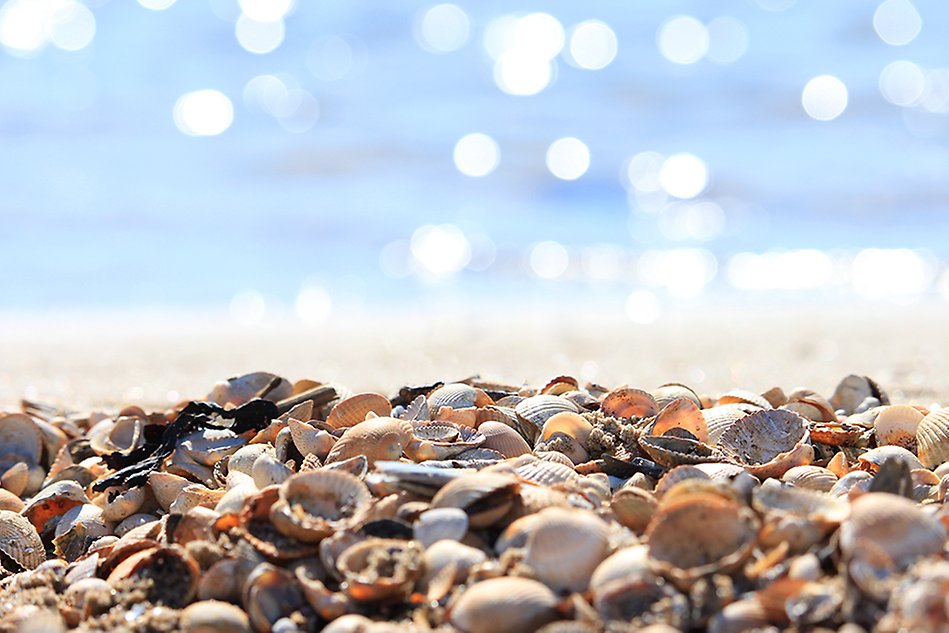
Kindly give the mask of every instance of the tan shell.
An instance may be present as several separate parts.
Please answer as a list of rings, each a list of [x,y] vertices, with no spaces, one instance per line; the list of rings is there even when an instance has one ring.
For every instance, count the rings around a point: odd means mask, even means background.
[[[586,448],[588,439],[593,428],[589,422],[577,413],[569,412],[562,412],[548,418],[543,427],[541,435],[535,448],[555,451],[564,453],[576,464],[586,462],[589,458],[589,454]]]
[[[558,395],[576,390],[580,387],[577,379],[570,376],[559,376],[550,380],[539,392],[543,394]]]
[[[673,467],[662,476],[655,485],[654,493],[657,498],[661,498],[671,487],[682,481],[690,479],[695,479],[711,481],[712,477],[704,470],[694,465],[685,464]]]
[[[182,633],[251,633],[249,618],[245,612],[235,605],[215,600],[207,600],[193,603],[181,611],[179,623]]]
[[[145,440],[144,431],[146,420],[140,417],[122,416],[113,421],[104,421],[99,423],[90,432],[90,446],[97,454],[102,455],[118,451],[123,452],[129,452],[143,445]]]
[[[29,483],[30,467],[24,462],[18,462],[9,467],[6,471],[0,474],[0,485],[5,490],[9,491],[18,496],[22,494],[26,489]]]
[[[703,497],[695,496],[677,500],[660,508],[646,532],[650,561],[655,571],[667,577],[681,587],[688,587],[701,576],[718,572],[727,572],[736,568],[749,556],[754,546],[758,525],[753,513],[738,504],[719,497],[708,495]]]
[[[716,444],[724,432],[736,422],[750,413],[760,408],[744,403],[738,403],[712,407],[702,410],[702,414],[705,419],[707,431],[709,435],[709,443]]]
[[[361,455],[367,457],[370,468],[376,460],[399,460],[405,448],[412,439],[412,424],[406,421],[402,421],[387,417],[381,417],[367,420],[347,429],[327,456],[325,463],[330,464]]]
[[[544,486],[554,485],[575,479],[579,476],[572,466],[568,466],[559,462],[542,459],[538,459],[524,456],[515,463],[514,473],[523,481]]]
[[[874,426],[874,433],[878,446],[887,445],[897,445],[912,451],[916,450],[916,434],[917,428],[925,416],[917,409],[907,405],[892,405],[882,407],[876,418]]]
[[[815,422],[834,422],[838,421],[834,409],[824,397],[811,390],[803,389],[798,389],[788,395],[789,401],[781,408],[797,413],[803,417]]]
[[[23,569],[33,570],[45,560],[45,549],[37,531],[31,522],[24,517],[14,512],[6,510],[0,510],[0,551]]]
[[[604,560],[596,569],[591,578],[590,586],[593,596],[593,603],[597,611],[603,619],[629,621],[647,611],[663,594],[662,585],[649,567],[648,547],[644,545],[634,545],[619,550]]]
[[[810,425],[811,442],[834,446],[846,446],[851,445],[858,440],[867,429],[862,426],[846,421],[842,422],[816,423]]]
[[[949,461],[949,408],[945,408],[930,413],[923,418],[916,431],[916,442],[917,450],[920,460],[926,468],[935,469]]]
[[[770,403],[773,408],[777,408],[782,406],[788,402],[788,397],[780,386],[775,386],[764,392],[760,395]]]
[[[676,383],[668,383],[657,388],[652,393],[657,409],[660,410],[676,399],[687,399],[693,402],[700,410],[702,406],[701,400],[694,390],[685,385]]]
[[[759,600],[752,598],[735,601],[727,605],[710,620],[708,626],[709,633],[742,633],[746,631],[767,630],[770,623],[766,610]]]
[[[227,473],[239,472],[251,476],[253,465],[259,456],[265,453],[274,453],[273,447],[265,443],[257,443],[243,446],[236,451],[227,458]]]
[[[653,494],[648,491],[639,488],[627,486],[619,489],[613,495],[610,506],[618,521],[638,534],[642,533],[648,525],[656,511],[658,504]]]
[[[768,409],[749,414],[728,428],[719,439],[718,446],[725,454],[746,467],[750,473],[759,478],[779,477],[791,467],[808,464],[813,460],[814,454],[813,448],[809,443],[809,434],[804,418],[792,412],[780,409]]]
[[[781,478],[784,482],[796,487],[823,492],[828,492],[838,480],[837,475],[825,468],[811,465],[793,467],[784,473]]]
[[[277,376],[267,372],[254,372],[247,374],[229,378],[216,384],[208,396],[208,400],[223,406],[228,404],[238,406],[258,396]],[[272,389],[266,396],[267,400],[277,401],[292,395],[293,387],[285,378],[279,378],[279,382],[276,388]]]
[[[245,580],[242,592],[242,604],[249,618],[253,630],[263,633],[270,633],[274,623],[282,617],[305,605],[306,601],[293,573],[265,562],[255,567]]]
[[[149,599],[160,600],[168,606],[179,608],[189,604],[196,594],[200,572],[199,566],[184,548],[176,545],[168,547],[152,547],[133,553],[121,561],[110,573],[107,580],[114,587],[123,580],[130,578],[151,579],[154,583],[149,590]]]
[[[325,430],[317,429],[307,423],[290,418],[288,422],[288,428],[294,445],[303,457],[314,454],[321,460],[327,456],[338,439]]]
[[[718,405],[737,404],[750,404],[763,409],[771,409],[771,404],[767,399],[760,395],[752,391],[744,389],[733,389],[721,395],[717,402]]]
[[[651,435],[661,436],[674,429],[680,429],[686,431],[699,441],[705,443],[709,442],[709,435],[705,418],[699,407],[689,399],[681,398],[671,402],[661,410],[650,430]]]
[[[43,447],[43,434],[30,416],[20,413],[0,413],[0,446],[4,454],[15,455],[21,461],[31,465],[40,463]]]
[[[534,570],[537,579],[556,591],[583,591],[588,586],[592,573],[609,552],[608,530],[606,524],[593,513],[579,510],[552,507],[543,510],[537,514],[537,522],[533,525],[527,540],[524,562]]]
[[[111,526],[104,520],[102,510],[97,506],[90,504],[84,504],[74,507],[63,514],[55,529],[55,536],[53,540],[56,555],[70,562],[74,561],[86,553],[88,547],[95,539],[112,534]]]
[[[441,488],[432,500],[432,508],[451,507],[461,508],[468,514],[470,527],[483,528],[493,524],[500,520],[510,509],[517,494],[519,484],[516,478],[507,475],[483,472],[455,479]]]
[[[469,587],[450,608],[450,623],[464,633],[523,633],[535,631],[544,625],[558,618],[556,594],[543,584],[535,580],[513,577],[502,577],[485,580]]]
[[[840,532],[840,546],[846,558],[860,557],[862,547],[882,550],[897,568],[902,569],[920,557],[942,553],[947,539],[946,528],[933,516],[925,512],[913,502],[903,497],[886,493],[868,493],[859,497],[851,503],[852,509],[850,518],[841,525]]]
[[[327,424],[334,428],[346,428],[354,426],[366,420],[368,414],[372,414],[379,417],[388,417],[392,410],[389,400],[380,394],[374,393],[360,393],[352,396],[338,403],[332,410],[326,420]]]
[[[422,549],[416,542],[393,539],[370,538],[346,549],[337,561],[337,568],[345,580],[345,591],[353,599],[359,601],[375,601],[403,597],[408,594],[423,572]]]
[[[267,451],[259,456],[252,467],[251,474],[257,487],[261,488],[282,483],[293,474],[292,470],[278,460]]]
[[[25,506],[22,500],[15,494],[5,489],[0,489],[0,510],[7,510],[19,513]]]
[[[831,497],[841,497],[847,495],[852,491],[864,492],[868,491],[872,480],[872,476],[869,472],[858,470],[847,473],[841,477],[834,485],[828,493]]]
[[[60,516],[73,507],[90,502],[83,489],[76,482],[67,480],[54,483],[44,489],[29,501],[21,513],[35,526],[37,531],[44,532],[49,522],[53,519]]]
[[[896,459],[905,462],[910,470],[924,468],[923,463],[914,455],[906,449],[898,446],[888,445],[872,449],[863,453],[858,456],[858,461],[861,468],[873,472],[888,459]]]
[[[295,474],[288,479],[279,487],[279,499],[271,508],[270,515],[274,525],[280,532],[306,543],[315,543],[339,530],[345,529],[354,524],[369,507],[372,501],[372,496],[365,484],[355,477],[345,472],[318,470]]]
[[[168,512],[171,505],[185,488],[193,483],[189,480],[181,476],[159,471],[156,471],[149,474],[149,485],[159,505],[164,511]]]
[[[305,542],[286,533],[298,527],[287,521],[283,521],[280,513],[272,512],[280,500],[280,487],[270,486],[247,498],[240,512],[238,521],[243,537],[252,547],[265,556],[271,559],[284,561],[315,554],[318,549],[318,544]],[[227,521],[226,527],[230,527],[231,519],[223,515],[221,521]]]
[[[804,518],[824,526],[838,525],[849,516],[850,508],[847,502],[816,491],[782,485],[774,480],[769,480],[753,492],[752,506],[763,514],[775,516],[794,516]]]
[[[617,418],[650,417],[656,414],[659,409],[653,396],[645,391],[633,388],[621,388],[610,392],[606,395],[601,404],[600,411],[606,415]]]
[[[881,404],[888,404],[889,400],[876,384],[867,377],[855,375],[848,375],[839,383],[830,399],[830,403],[835,410],[843,409],[846,415],[852,414],[867,398],[873,397],[878,398]]]
[[[548,419],[559,413],[566,412],[579,413],[578,407],[571,401],[557,396],[547,395],[538,395],[521,400],[515,407],[515,411],[521,426],[520,430],[526,437],[532,441],[541,434],[543,428]]]
[[[453,540],[441,540],[427,546],[423,555],[424,573],[422,584],[427,587],[429,599],[438,600],[454,587],[455,583],[465,579],[472,568],[487,561],[488,557],[483,551],[463,544]]]
[[[446,508],[434,508],[421,513],[413,526],[413,537],[421,543],[423,547],[427,547],[436,542],[444,540],[455,541],[460,541],[467,535],[469,522],[467,514],[459,508],[444,507]]]
[[[509,426],[500,421],[485,421],[477,429],[486,437],[482,447],[498,451],[507,458],[517,457],[531,452],[531,448],[519,433]]]
[[[470,426],[457,424],[446,421],[425,421],[412,423],[415,441],[406,446],[405,451],[407,456],[415,461],[422,461],[430,459],[440,460],[454,457],[468,450],[481,446],[486,438],[480,431]]]

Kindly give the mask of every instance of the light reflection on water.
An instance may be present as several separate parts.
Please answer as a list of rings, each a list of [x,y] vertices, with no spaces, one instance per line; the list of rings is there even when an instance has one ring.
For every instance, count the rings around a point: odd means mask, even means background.
[[[638,323],[657,319],[665,304],[737,295],[758,300],[791,291],[796,301],[818,292],[823,301],[949,299],[946,201],[949,197],[949,54],[941,34],[949,30],[949,7],[890,0],[857,8],[774,0],[716,5],[699,2],[584,5],[552,1],[540,11],[507,3],[295,3],[291,0],[138,1],[7,0],[0,5],[0,141],[6,161],[0,175],[0,243],[5,263],[0,276],[0,310],[102,306],[228,305],[236,322],[260,322],[274,303],[292,307],[300,321],[319,324],[343,306],[436,300],[451,288],[470,296],[500,295],[524,303],[559,292],[578,298],[611,294]]]

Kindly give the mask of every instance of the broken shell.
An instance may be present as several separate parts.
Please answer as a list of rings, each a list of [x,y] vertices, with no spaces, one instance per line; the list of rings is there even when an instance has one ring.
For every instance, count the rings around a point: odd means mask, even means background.
[[[905,405],[891,405],[882,407],[874,422],[874,433],[878,446],[887,445],[897,445],[912,451],[916,450],[916,434],[917,428],[924,417],[916,408]]]
[[[293,474],[293,471],[284,464],[278,461],[269,452],[265,452],[258,457],[252,468],[251,474],[258,489],[282,483]]]
[[[120,521],[139,511],[146,499],[146,488],[140,487],[121,491],[116,488],[108,488],[93,499],[93,503],[103,508],[103,520],[112,522]]]
[[[579,510],[550,507],[539,512],[527,539],[524,562],[534,570],[537,579],[556,591],[583,591],[588,587],[592,573],[609,552],[609,546],[607,525],[593,513]]]
[[[709,437],[709,443],[713,444],[717,444],[722,434],[735,423],[750,413],[759,410],[759,407],[743,403],[731,404],[717,406],[701,410],[706,422],[706,426]]]
[[[62,515],[61,519],[57,524],[53,541],[56,555],[61,557],[70,562],[74,561],[86,553],[88,546],[97,539],[112,534],[110,526],[103,517],[103,510],[94,504],[83,504],[74,507]]]
[[[517,494],[519,483],[513,476],[483,472],[454,479],[441,488],[432,499],[432,508],[451,507],[460,508],[468,514],[470,526],[474,528],[484,528],[497,522],[509,511]]]
[[[171,505],[178,497],[185,488],[193,483],[189,480],[181,476],[159,471],[156,471],[149,474],[149,485],[156,500],[161,508],[167,513]]]
[[[346,428],[355,426],[366,420],[369,415],[380,417],[388,417],[393,409],[388,399],[378,393],[360,393],[341,401],[335,406],[327,417],[326,422],[332,428]]]
[[[847,558],[861,557],[863,548],[869,547],[883,552],[898,569],[903,569],[919,557],[942,553],[947,537],[946,530],[936,517],[928,514],[911,501],[903,497],[886,493],[867,493],[859,497],[851,503],[851,515],[840,527],[840,548]]]
[[[114,587],[120,582],[129,578],[141,578],[151,580],[153,584],[148,589],[149,600],[158,601],[175,608],[180,608],[188,604],[193,598],[196,592],[201,569],[185,549],[177,545],[167,547],[152,547],[133,553],[121,561],[110,573],[107,580]]]
[[[450,623],[464,633],[529,633],[558,618],[557,606],[558,602],[557,596],[542,583],[530,579],[513,577],[491,578],[474,584],[463,593],[450,609]]]
[[[279,501],[273,504],[269,514],[275,528],[284,534],[306,543],[316,543],[335,532],[352,526],[370,506],[372,497],[365,484],[349,473],[338,471],[317,470],[293,475],[279,487]]]
[[[52,527],[52,522],[73,507],[90,502],[83,489],[75,482],[67,480],[55,483],[45,488],[30,501],[22,511],[23,516],[27,518],[35,527],[38,532],[45,532],[48,527]]]
[[[639,488],[626,486],[616,491],[612,498],[610,506],[618,521],[639,535],[645,530],[659,505],[653,494],[648,491]]]
[[[37,530],[28,519],[14,512],[6,510],[0,510],[0,555],[0,562],[6,567],[13,560],[12,571],[18,571],[23,569],[32,570],[44,562],[46,552]]]
[[[481,432],[469,426],[456,424],[445,421],[435,421],[433,422],[419,422],[413,423],[413,434],[416,441],[410,442],[405,449],[406,455],[415,461],[423,461],[429,459],[449,459],[465,451],[482,445],[486,438]]]
[[[517,457],[531,452],[531,448],[519,433],[509,426],[502,422],[494,421],[488,421],[481,424],[477,429],[486,437],[482,447],[498,451],[507,458]]]
[[[294,575],[286,570],[267,563],[261,563],[247,576],[242,593],[242,603],[254,630],[263,633],[270,633],[274,622],[306,605],[306,601]]]
[[[748,414],[727,429],[720,437],[718,447],[728,456],[745,466],[750,473],[761,479],[769,477],[779,477],[793,466],[806,465],[812,461],[814,456],[813,448],[809,443],[809,435],[804,418],[793,412],[780,409],[767,409]]]
[[[811,390],[803,389],[797,389],[788,396],[789,400],[782,408],[797,413],[803,417],[814,422],[837,422],[836,414],[834,409],[824,397]]]
[[[385,417],[381,417],[367,420],[347,429],[327,456],[325,463],[330,464],[361,455],[366,457],[370,467],[377,460],[398,460],[402,455],[404,449],[412,440],[413,429],[411,422]]]
[[[889,400],[886,395],[872,379],[863,376],[849,375],[839,382],[829,402],[835,410],[843,410],[846,415],[853,414],[863,401],[870,397],[877,398],[883,404],[888,404]]]
[[[926,468],[935,469],[945,463],[949,462],[949,408],[944,408],[930,413],[921,420],[916,431],[916,442],[917,450],[920,460]]]
[[[706,443],[710,440],[705,418],[700,409],[695,403],[688,399],[681,398],[671,402],[662,409],[651,427],[650,434],[660,437],[673,430],[684,430],[700,442]]]
[[[838,480],[838,477],[831,471],[825,468],[811,465],[793,467],[784,473],[781,478],[784,482],[796,487],[825,492],[829,492],[834,485]]]
[[[232,377],[217,383],[209,394],[207,399],[221,406],[230,405],[238,406],[260,396],[274,380],[278,381],[275,387],[269,390],[263,397],[274,402],[289,397],[293,391],[293,385],[285,379],[267,372],[255,372],[244,375]]]
[[[649,609],[662,595],[663,589],[649,566],[648,547],[644,545],[633,545],[619,550],[601,562],[592,575],[590,583],[595,608],[603,619],[628,621],[641,615]]]
[[[658,413],[658,406],[652,395],[645,391],[633,388],[621,388],[610,392],[606,395],[601,404],[600,411],[606,415],[616,418],[637,418],[650,417]]]
[[[858,456],[858,461],[860,468],[874,473],[884,462],[890,459],[895,459],[906,463],[909,470],[924,468],[924,466],[916,456],[906,449],[898,446],[888,445],[872,449],[863,453]]]
[[[639,446],[651,459],[660,464],[669,468],[681,465],[725,461],[726,456],[715,448],[704,443],[689,439],[671,436],[662,437],[643,435],[638,440]]]
[[[413,525],[413,537],[426,548],[438,541],[446,540],[453,541],[461,541],[468,532],[468,516],[464,511],[458,508],[444,507],[446,508],[434,508],[421,513]]]
[[[352,599],[363,602],[392,599],[406,596],[423,573],[422,550],[416,542],[393,539],[370,538],[346,549],[337,561],[337,568],[345,580],[345,591]]]
[[[182,633],[251,633],[250,623],[247,614],[237,606],[225,602],[214,600],[208,600],[193,603],[181,611],[179,622]]]
[[[115,452],[129,453],[143,445],[145,441],[144,430],[146,422],[145,417],[131,416],[121,416],[114,420],[104,420],[91,429],[89,433],[89,442],[92,449],[97,455],[103,455]]]

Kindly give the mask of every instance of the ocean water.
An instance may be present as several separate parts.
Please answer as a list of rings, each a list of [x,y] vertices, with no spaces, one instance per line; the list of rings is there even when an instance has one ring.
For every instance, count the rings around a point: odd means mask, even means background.
[[[666,305],[788,301],[915,301],[949,296],[949,212],[949,5],[936,2],[760,2],[457,2],[470,27],[455,51],[431,53],[420,25],[433,3],[299,0],[284,20],[285,35],[274,51],[258,55],[243,48],[234,31],[242,7],[226,0],[181,0],[160,11],[129,1],[88,0],[96,33],[79,51],[22,41],[21,0],[5,0],[0,18],[0,254],[0,312],[169,308],[227,310],[240,322],[287,313],[309,321],[383,306],[422,310],[525,309],[555,300],[590,302],[646,323]],[[540,66],[553,76],[535,95],[507,94],[485,44],[508,23],[538,11],[553,17],[563,28],[563,48]],[[693,195],[680,199],[649,183],[640,191],[628,181],[628,161],[641,153],[696,156],[705,167]],[[173,113],[180,96],[207,88],[222,92],[232,103],[233,121],[218,135],[184,134]],[[616,34],[616,57],[600,71],[578,68],[569,50],[574,26],[588,20],[601,20]],[[801,105],[806,84],[828,74],[846,85],[846,108],[830,121],[816,120]],[[495,169],[481,177],[466,176],[453,159],[456,142],[471,132],[490,136],[500,153]],[[562,137],[578,137],[589,150],[589,168],[575,181],[554,177],[544,160],[551,143]],[[679,25],[737,24],[737,36],[709,36],[710,53],[702,54],[702,26],[660,47],[664,26],[678,15],[695,18]],[[516,35],[504,45],[537,53],[551,38]],[[695,53],[699,61],[683,65],[668,58]]]

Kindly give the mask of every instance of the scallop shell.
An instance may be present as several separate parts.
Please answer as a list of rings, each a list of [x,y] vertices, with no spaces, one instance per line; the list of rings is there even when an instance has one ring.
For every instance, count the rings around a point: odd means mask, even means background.
[[[579,409],[573,402],[557,396],[545,395],[538,395],[523,399],[515,407],[515,411],[518,418],[521,434],[531,441],[540,435],[547,420],[557,414],[564,412],[579,413]]]
[[[556,591],[581,591],[587,589],[592,573],[609,552],[608,526],[592,512],[552,507],[537,513],[537,519],[527,539],[524,562],[533,569],[537,579]]]
[[[412,439],[412,423],[385,417],[374,418],[347,429],[327,456],[325,463],[329,464],[361,455],[366,457],[370,466],[377,460],[399,460],[405,447]]]
[[[359,601],[375,601],[403,597],[408,594],[423,572],[422,549],[416,542],[393,539],[370,538],[346,549],[337,561],[337,568],[345,580],[345,591],[353,599]]]
[[[728,428],[721,436],[718,446],[725,454],[746,467],[750,473],[759,478],[779,477],[791,467],[808,464],[813,460],[814,454],[813,448],[809,443],[809,435],[804,418],[792,412],[780,409],[768,409],[749,414]]]
[[[916,408],[905,405],[892,405],[883,407],[875,419],[874,432],[878,446],[887,445],[897,445],[912,451],[916,450],[916,434],[917,428],[924,417]]]
[[[450,608],[450,623],[464,633],[521,633],[534,631],[558,618],[557,605],[559,601],[555,593],[543,584],[535,580],[515,577],[503,577],[484,580],[469,587]]]
[[[726,456],[715,448],[703,443],[684,438],[667,436],[660,437],[643,435],[638,440],[640,448],[644,451],[656,462],[667,467],[673,467],[684,464],[694,464],[721,461],[725,461]]]
[[[612,497],[610,507],[615,517],[621,524],[639,534],[643,533],[656,511],[658,504],[654,495],[648,491],[639,488],[627,486],[616,491]]]
[[[378,393],[362,393],[354,395],[339,402],[332,410],[326,420],[327,424],[334,428],[346,428],[355,426],[365,420],[369,414],[381,417],[388,417],[393,409],[388,399]]]
[[[415,461],[423,461],[427,459],[449,459],[467,450],[481,446],[486,439],[483,433],[469,426],[455,424],[444,421],[420,422],[413,423],[413,434],[416,441],[405,449],[407,455]]]
[[[570,457],[563,453],[558,451],[539,450],[535,450],[533,456],[542,461],[547,461],[557,463],[568,467],[572,469],[576,466]]]
[[[527,457],[521,457],[514,469],[515,474],[522,481],[544,486],[551,486],[575,479],[579,477],[574,468],[557,462]]]
[[[621,388],[610,392],[606,395],[601,404],[600,411],[606,415],[616,418],[641,418],[656,415],[658,408],[656,401],[650,393],[639,389],[631,388]]]
[[[846,558],[860,557],[862,548],[868,544],[883,551],[898,569],[902,569],[918,558],[942,553],[947,539],[946,529],[937,518],[925,512],[913,502],[903,497],[886,493],[866,493],[851,503],[851,517],[841,525],[840,532],[840,547]]]
[[[949,461],[949,408],[945,408],[930,413],[921,420],[916,431],[916,441],[917,451],[921,462],[929,469],[935,469]]]
[[[792,467],[782,475],[781,480],[793,486],[801,488],[823,492],[829,492],[834,485],[838,480],[838,476],[826,468],[810,465],[802,466]]]
[[[355,477],[345,472],[317,470],[293,475],[279,487],[279,499],[270,510],[270,516],[275,528],[284,534],[306,543],[315,543],[339,530],[352,526],[369,507],[372,501],[372,496],[365,484]]]
[[[43,437],[42,433],[32,418],[25,414],[19,413],[0,413],[0,443],[3,453],[16,456],[18,461],[22,461],[30,465],[40,463],[43,449]]]
[[[726,573],[738,567],[750,554],[754,546],[758,525],[753,513],[738,504],[719,497],[709,495],[704,497],[696,496],[675,501],[660,508],[646,532],[650,563],[656,572],[665,576],[681,587],[688,587],[701,576],[719,572]]]
[[[500,520],[510,509],[517,494],[519,484],[516,478],[506,475],[483,472],[454,479],[442,487],[432,499],[432,508],[451,507],[460,508],[468,514],[470,527],[481,528],[489,526]]]
[[[705,418],[699,407],[689,399],[681,398],[668,403],[659,413],[650,431],[651,435],[661,436],[674,429],[680,429],[686,431],[699,441],[705,443],[709,442],[709,435]]]
[[[0,552],[11,559],[23,569],[32,570],[45,561],[45,549],[39,535],[31,522],[24,517],[14,512],[6,510],[0,510]]]
[[[498,451],[507,458],[517,457],[531,452],[531,448],[523,438],[512,428],[502,422],[494,421],[488,421],[481,424],[477,429],[486,437],[482,447]]]

